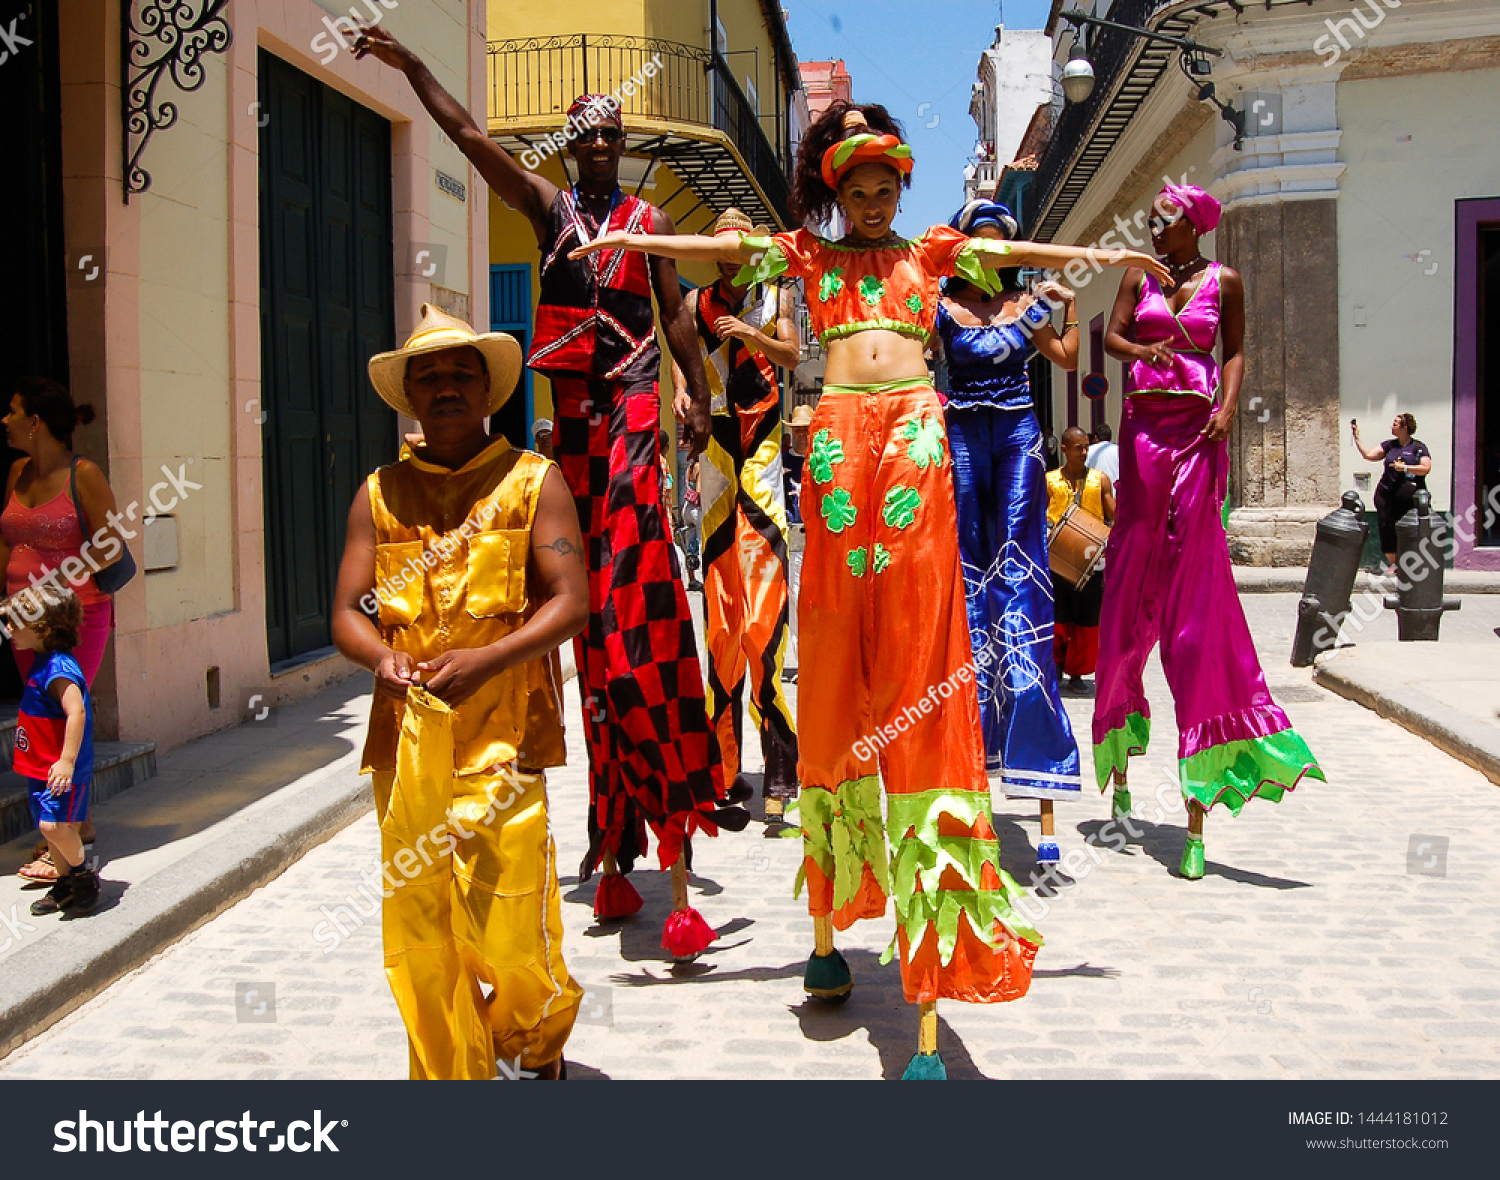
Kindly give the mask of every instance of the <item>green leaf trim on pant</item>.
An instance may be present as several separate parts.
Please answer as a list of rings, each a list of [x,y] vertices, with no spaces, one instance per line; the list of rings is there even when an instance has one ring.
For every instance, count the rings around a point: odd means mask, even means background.
[[[1000,866],[998,838],[939,836],[939,818],[945,813],[971,829],[981,814],[989,821],[990,797],[988,792],[939,790],[887,796],[887,829],[894,854],[891,877],[893,902],[912,952],[920,945],[929,925],[937,927],[940,962],[948,966],[956,946],[960,915],[966,915],[972,931],[991,949],[1000,950],[1006,940],[993,933],[997,921],[1010,936],[1040,945],[1043,938],[1010,903],[1026,893]],[[962,890],[942,890],[938,884],[947,867],[952,867],[969,888]],[[988,863],[1001,881],[999,890],[981,889],[984,864]],[[889,947],[881,961],[888,962],[895,951]]]
[[[833,467],[844,462],[845,458],[841,441],[833,436],[829,429],[821,429],[814,437],[810,446],[807,460],[810,477],[814,483],[827,483],[833,479]]]
[[[865,547],[861,546],[847,552],[846,559],[849,568],[854,578],[863,577],[867,571],[868,565],[868,552]]]
[[[892,562],[891,553],[881,543],[876,542],[874,546],[873,567],[874,573],[878,575],[886,570]]]
[[[1246,802],[1257,796],[1277,802],[1304,777],[1326,782],[1326,778],[1303,738],[1291,728],[1261,738],[1235,741],[1209,747],[1179,762],[1180,781],[1184,799],[1198,802],[1207,809],[1222,801],[1235,816],[1239,814]]]
[[[1097,783],[1101,791],[1108,789],[1113,771],[1118,770],[1123,773],[1127,770],[1129,757],[1144,754],[1148,747],[1151,722],[1149,718],[1137,711],[1126,715],[1124,725],[1108,732],[1103,741],[1094,745],[1094,764]]]
[[[914,522],[917,510],[922,502],[920,494],[915,487],[900,485],[890,488],[886,495],[883,511],[883,519],[887,526],[899,529],[907,528]]]
[[[881,793],[878,774],[842,782],[834,792],[815,787],[804,787],[799,796],[797,810],[804,842],[804,852],[833,883],[833,906],[837,911],[857,896],[865,866],[885,894],[891,893],[885,833],[881,815]],[[793,894],[799,897],[805,878],[805,865],[799,866]]]
[[[908,456],[918,468],[924,470],[934,463],[940,467],[943,463],[946,438],[943,422],[924,412],[920,418],[914,417],[908,420],[901,432],[901,437],[909,441]]]
[[[822,497],[820,505],[821,513],[830,532],[839,533],[854,523],[857,516],[857,507],[852,503],[849,491],[844,488],[835,488]]]

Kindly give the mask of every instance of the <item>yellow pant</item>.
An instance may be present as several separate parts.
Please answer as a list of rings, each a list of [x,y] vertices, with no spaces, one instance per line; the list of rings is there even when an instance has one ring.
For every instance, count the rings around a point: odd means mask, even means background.
[[[454,776],[451,713],[441,701],[417,687],[408,692],[394,772],[375,772],[373,784],[381,826],[386,898],[383,908],[385,970],[409,1037],[411,1079],[494,1079],[499,1056],[508,1071],[533,1070],[561,1056],[583,993],[568,974],[563,960],[559,889],[547,812],[544,776],[503,768],[499,774]]]

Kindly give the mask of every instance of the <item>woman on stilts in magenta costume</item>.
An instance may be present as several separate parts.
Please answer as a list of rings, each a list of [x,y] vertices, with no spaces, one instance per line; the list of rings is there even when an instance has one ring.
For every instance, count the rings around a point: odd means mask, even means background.
[[[1145,752],[1151,726],[1141,673],[1159,637],[1163,667],[1175,703],[1179,742],[1179,773],[1190,824],[1179,875],[1194,880],[1204,875],[1203,817],[1220,801],[1235,815],[1257,794],[1276,802],[1305,776],[1325,779],[1308,747],[1270,696],[1235,586],[1220,514],[1227,490],[1228,436],[1235,417],[1243,374],[1244,288],[1238,272],[1201,256],[1198,238],[1216,228],[1221,212],[1219,201],[1195,186],[1168,185],[1157,198],[1150,223],[1154,250],[1169,263],[1173,281],[1166,287],[1136,268],[1125,272],[1105,337],[1106,351],[1127,365],[1120,447],[1120,512],[1108,544],[1093,733],[1096,778],[1102,791],[1115,778],[1114,815],[1123,816],[1131,809],[1126,777],[1128,758]],[[1222,373],[1212,350],[1222,336]]]

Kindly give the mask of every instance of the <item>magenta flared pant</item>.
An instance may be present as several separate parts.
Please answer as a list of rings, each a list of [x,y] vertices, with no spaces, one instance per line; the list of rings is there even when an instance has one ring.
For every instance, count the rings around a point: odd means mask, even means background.
[[[1309,750],[1269,694],[1235,585],[1221,514],[1227,486],[1228,442],[1209,442],[1202,434],[1215,408],[1198,396],[1128,397],[1123,413],[1117,519],[1108,544],[1093,727],[1096,778],[1102,790],[1116,770],[1123,775],[1129,757],[1146,751],[1150,713],[1141,677],[1151,651],[1159,639],[1163,669],[1174,700],[1179,738],[1179,772],[1184,798],[1210,808],[1221,800],[1235,813],[1257,793],[1275,801],[1305,775],[1324,778]]]

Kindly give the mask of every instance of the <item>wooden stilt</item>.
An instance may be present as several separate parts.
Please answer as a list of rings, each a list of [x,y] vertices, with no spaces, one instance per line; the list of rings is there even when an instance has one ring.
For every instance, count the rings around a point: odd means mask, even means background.
[[[1196,802],[1190,802],[1187,807],[1188,813],[1188,830],[1193,836],[1202,837],[1205,814],[1203,807]]]
[[[1054,800],[1044,799],[1040,801],[1040,833],[1045,838],[1055,837],[1055,825]]]
[[[682,911],[689,908],[688,884],[687,872],[683,859],[680,857],[671,867],[670,872],[673,900],[673,907],[675,911]]]
[[[614,854],[608,850],[604,850],[602,858],[602,870],[605,875],[610,876],[617,875],[619,871],[617,862]]]
[[[937,1038],[938,1028],[937,1001],[929,1001],[920,1003],[918,1049],[919,1054],[935,1054],[938,1050]]]
[[[830,955],[834,950],[833,929],[830,915],[820,915],[814,917],[815,953],[820,956]]]

